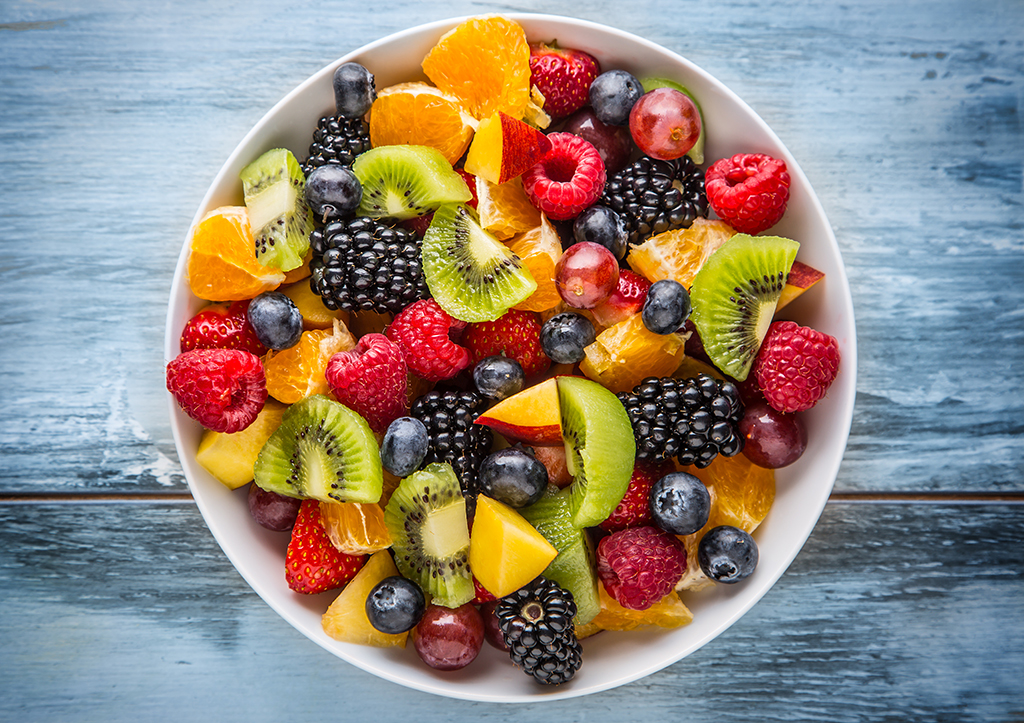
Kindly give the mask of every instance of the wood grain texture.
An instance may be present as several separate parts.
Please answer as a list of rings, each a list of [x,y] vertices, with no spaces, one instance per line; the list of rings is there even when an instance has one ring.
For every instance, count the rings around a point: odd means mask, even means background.
[[[0,719],[26,721],[215,720],[219,721],[332,720],[560,720],[620,723],[627,711],[641,711],[643,719],[802,721],[1012,721],[1023,716],[1021,672],[1024,668],[1024,632],[1018,623],[1024,608],[1024,506],[831,505],[792,568],[747,616],[699,652],[637,683],[583,698],[542,705],[505,706],[434,698],[382,681],[334,658],[288,626],[247,587],[224,558],[195,509],[187,505],[98,505],[0,506],[0,629],[5,630],[0,658]]]

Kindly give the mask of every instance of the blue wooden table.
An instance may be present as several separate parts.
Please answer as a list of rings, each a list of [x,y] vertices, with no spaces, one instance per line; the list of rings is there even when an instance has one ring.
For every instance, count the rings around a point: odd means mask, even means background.
[[[1016,0],[798,1],[600,3],[382,0],[377,3],[125,3],[112,0],[0,3],[0,485],[0,721],[563,720],[1011,721],[1024,719],[1024,212],[1024,6]],[[771,592],[734,627],[695,654],[641,681],[583,699],[513,707],[435,698],[379,680],[329,655],[296,632],[256,596],[225,559],[191,500],[173,447],[163,382],[162,337],[171,276],[191,218],[216,171],[247,130],[285,93],[323,65],[367,42],[418,23],[460,15],[513,10],[575,15],[637,33],[686,56],[730,86],[766,120],[800,161],[836,231],[852,285],[859,341],[858,396],[851,438],[832,498],[805,549]]]

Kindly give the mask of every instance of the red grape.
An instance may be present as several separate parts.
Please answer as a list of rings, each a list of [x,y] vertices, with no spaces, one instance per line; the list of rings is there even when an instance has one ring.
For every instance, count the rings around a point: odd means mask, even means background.
[[[412,631],[412,639],[416,650],[420,657],[428,666],[440,670],[456,670],[464,667],[473,661],[478,655],[484,641],[484,623],[479,611],[470,602],[453,609],[437,605],[429,605],[420,621]]]
[[[796,461],[805,451],[807,443],[807,433],[806,428],[798,415],[779,412],[763,401],[746,404],[744,415],[739,424],[739,430],[745,441],[743,452],[751,462],[761,467],[774,469],[786,466]]]
[[[597,150],[605,164],[606,170],[609,175],[616,173],[627,165],[633,150],[633,144],[628,128],[624,126],[610,126],[601,122],[590,107],[586,107],[571,115],[565,122],[562,131],[578,136],[591,143]]]
[[[594,308],[606,300],[616,288],[619,280],[619,268],[616,258],[605,246],[592,242],[579,242],[569,247],[562,255],[555,267],[555,281],[558,292],[564,302],[572,308],[587,309]]]
[[[504,640],[504,637],[500,630],[499,622],[495,612],[499,600],[493,600],[483,603],[480,607],[480,612],[483,618],[485,639],[490,645],[503,652],[508,652],[509,649]]]
[[[630,114],[629,127],[634,142],[646,154],[656,159],[671,160],[682,157],[695,145],[700,135],[701,126],[700,113],[691,99],[683,93],[671,88],[658,88],[642,96],[633,107]]]
[[[251,483],[248,492],[248,506],[253,519],[262,526],[273,531],[288,531],[294,526],[302,500],[281,495],[271,491],[264,490],[255,483]]]

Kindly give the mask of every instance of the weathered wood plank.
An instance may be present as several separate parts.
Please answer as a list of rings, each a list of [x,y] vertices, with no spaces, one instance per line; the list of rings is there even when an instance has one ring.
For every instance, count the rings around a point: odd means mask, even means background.
[[[284,623],[238,577],[207,531],[197,511],[187,504],[0,505],[0,718],[23,721],[235,720],[510,720],[554,719],[619,722],[626,710],[642,711],[643,719],[889,721],[894,720],[1007,721],[1021,716],[1024,634],[1018,622],[1024,609],[1024,506],[830,504],[808,544],[784,577],[744,619],[696,654],[645,680],[604,693],[549,705],[507,706],[441,700],[382,681],[330,656]]]
[[[654,0],[637,13],[629,3],[570,4],[527,2],[514,9],[573,14],[632,31],[680,52],[715,74],[758,110],[802,162],[837,232],[852,281],[860,337],[859,398],[849,451],[837,484],[839,490],[1023,490],[1021,435],[1024,283],[1021,196],[1024,143],[1020,122],[1024,6],[1011,0],[833,3],[703,3]],[[0,11],[0,188],[5,233],[0,289],[4,343],[0,348],[1,490],[158,491],[185,487],[171,442],[162,383],[164,309],[177,252],[206,186],[238,140],[287,91],[323,64],[371,39],[440,17],[512,9],[507,3],[457,1],[440,5],[387,0],[374,6],[332,4],[290,9],[284,22],[277,3],[255,0],[240,8],[192,1],[155,6],[71,0],[55,5],[10,1]]]

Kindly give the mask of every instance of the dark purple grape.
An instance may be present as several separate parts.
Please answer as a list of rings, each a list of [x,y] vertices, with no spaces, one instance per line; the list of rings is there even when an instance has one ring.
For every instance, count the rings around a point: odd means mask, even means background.
[[[264,490],[253,482],[249,487],[248,494],[248,506],[253,519],[262,526],[273,531],[283,532],[292,529],[298,514],[301,500],[296,498],[287,497],[271,491]]]
[[[739,432],[745,439],[743,453],[753,463],[763,468],[774,469],[787,466],[800,458],[807,446],[807,432],[806,428],[798,415],[779,412],[763,401],[756,401],[746,404],[744,415],[739,424]]]
[[[469,602],[457,608],[453,609],[437,605],[429,605],[420,621],[412,631],[411,636],[416,650],[421,659],[430,667],[440,670],[455,670],[465,667],[475,659],[479,653],[484,639],[484,624],[480,612]]]
[[[591,143],[597,149],[605,165],[609,177],[626,167],[634,150],[634,145],[628,127],[607,125],[598,119],[592,108],[586,107],[571,115],[563,124],[563,131],[576,135]]]
[[[503,652],[509,652],[509,647],[505,642],[495,610],[500,600],[494,600],[483,603],[480,607],[480,612],[483,619],[485,640],[493,647]]]

